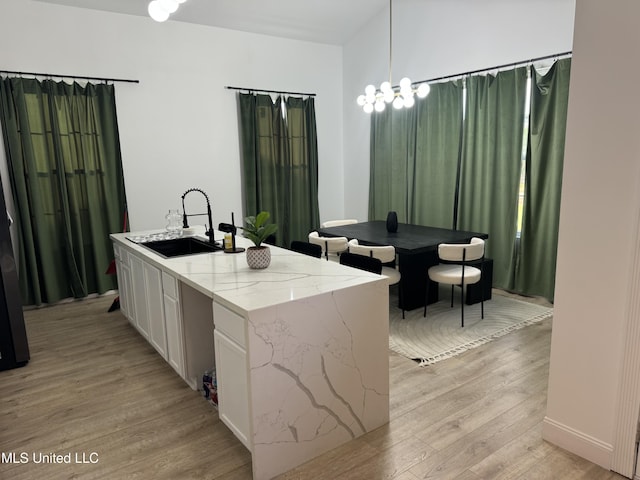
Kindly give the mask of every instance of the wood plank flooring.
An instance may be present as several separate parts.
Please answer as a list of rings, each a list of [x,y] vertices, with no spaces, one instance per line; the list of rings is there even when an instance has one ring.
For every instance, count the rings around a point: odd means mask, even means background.
[[[191,390],[118,311],[107,314],[113,295],[25,312],[32,361],[22,368],[0,372],[0,453],[27,454],[29,463],[0,463],[0,479],[209,479],[244,480],[252,478],[250,454],[219,420],[217,413],[198,393]],[[390,479],[399,480],[436,479],[476,480],[481,479],[619,479],[623,478],[541,440],[542,419],[545,415],[551,320],[518,331],[455,358],[424,368],[390,351],[390,423],[281,476],[280,480],[305,479]],[[34,463],[32,455],[71,454],[71,463]]]

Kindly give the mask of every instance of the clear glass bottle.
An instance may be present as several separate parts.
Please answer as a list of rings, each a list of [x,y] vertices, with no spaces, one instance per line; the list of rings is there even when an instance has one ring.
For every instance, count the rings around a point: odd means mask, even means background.
[[[167,221],[166,230],[170,237],[177,237],[181,236],[182,232],[182,215],[176,210],[169,210],[169,213],[165,217]]]

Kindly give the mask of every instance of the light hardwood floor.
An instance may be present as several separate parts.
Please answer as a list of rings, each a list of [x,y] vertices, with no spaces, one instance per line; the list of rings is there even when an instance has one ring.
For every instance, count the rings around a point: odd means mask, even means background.
[[[250,454],[219,420],[216,412],[198,393],[191,390],[118,312],[106,313],[114,297],[109,296],[25,312],[32,360],[23,368],[0,372],[0,452],[26,453],[29,463],[0,463],[0,479],[209,479],[242,480],[251,478]],[[393,479],[397,480],[436,479],[476,480],[481,479],[619,479],[623,478],[541,440],[541,425],[545,413],[551,322],[547,321],[518,331],[455,358],[424,368],[390,351],[390,423],[283,475],[280,479]],[[71,454],[71,463],[34,464],[33,454]],[[75,463],[77,453],[79,459],[98,463]]]

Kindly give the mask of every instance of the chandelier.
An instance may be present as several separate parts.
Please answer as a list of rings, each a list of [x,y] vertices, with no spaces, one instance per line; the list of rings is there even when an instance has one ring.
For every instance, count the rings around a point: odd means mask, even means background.
[[[158,22],[163,22],[168,20],[169,16],[177,11],[179,5],[185,2],[187,0],[152,0],[148,6],[148,13],[152,19]]]
[[[415,97],[424,98],[430,93],[430,85],[426,82],[414,85],[408,77],[402,78],[398,86],[392,86],[392,0],[389,0],[389,80],[382,82],[378,90],[372,83],[366,87],[364,95],[357,96],[357,104],[363,108],[364,112],[368,113],[385,111],[386,104],[391,103],[395,109],[410,108],[415,104]]]

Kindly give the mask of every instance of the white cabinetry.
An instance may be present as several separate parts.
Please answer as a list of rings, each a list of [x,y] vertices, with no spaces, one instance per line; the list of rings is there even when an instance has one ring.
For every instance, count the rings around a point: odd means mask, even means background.
[[[252,451],[251,438],[251,428],[249,415],[248,382],[248,371],[246,349],[246,320],[222,306],[213,302],[215,356],[218,392],[218,399],[219,417],[233,432],[250,451]]]
[[[141,334],[148,340],[149,338],[149,320],[147,312],[146,289],[144,262],[135,255],[130,255],[130,263],[132,284],[131,293],[132,291],[133,308],[131,321]]]
[[[114,254],[116,262],[121,311],[128,318],[130,322],[175,370],[182,377],[186,379],[182,314],[177,279],[145,260],[133,251],[114,242]]]
[[[149,341],[162,357],[167,359],[167,341],[165,325],[165,320],[163,296],[162,272],[154,266],[145,262],[144,267],[145,293],[147,308],[147,318],[149,322]]]
[[[179,301],[177,280],[166,272],[162,272],[163,298],[166,331],[167,343],[166,360],[176,371],[181,377],[185,378],[184,343],[181,310]]]
[[[131,305],[132,300],[131,285],[131,273],[129,261],[129,255],[126,249],[120,247],[116,244],[114,244],[114,255],[116,263],[117,278],[120,309],[127,319],[133,323],[136,323],[130,319],[131,317],[133,309]]]

